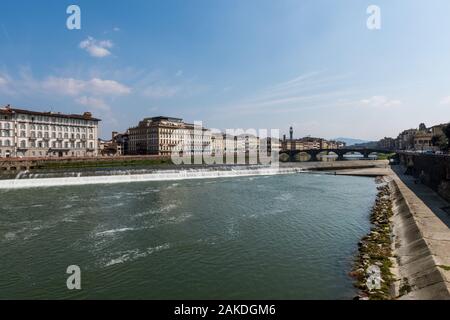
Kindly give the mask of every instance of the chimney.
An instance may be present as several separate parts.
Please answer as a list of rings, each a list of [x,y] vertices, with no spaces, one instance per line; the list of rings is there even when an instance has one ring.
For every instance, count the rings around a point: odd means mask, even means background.
[[[90,112],[84,112],[83,115],[84,118],[88,119],[92,118],[92,113]]]

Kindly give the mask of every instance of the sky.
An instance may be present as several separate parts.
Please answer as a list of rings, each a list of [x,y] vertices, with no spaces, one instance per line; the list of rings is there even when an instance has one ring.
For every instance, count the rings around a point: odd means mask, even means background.
[[[0,106],[10,104],[15,107],[34,110],[73,113],[91,112],[101,120],[101,137],[109,137],[112,131],[124,131],[146,117],[163,115],[182,118],[188,122],[201,121],[207,128],[228,129],[279,129],[283,135],[293,125],[295,137],[312,136],[328,138],[347,137],[371,140],[397,135],[401,130],[416,127],[422,122],[429,126],[450,121],[450,1],[446,0],[214,0],[134,0],[124,1],[2,0],[0,4]],[[81,30],[69,30],[66,25],[67,7],[73,3],[81,8]],[[367,9],[371,4],[380,7],[381,28],[373,31],[367,27]]]

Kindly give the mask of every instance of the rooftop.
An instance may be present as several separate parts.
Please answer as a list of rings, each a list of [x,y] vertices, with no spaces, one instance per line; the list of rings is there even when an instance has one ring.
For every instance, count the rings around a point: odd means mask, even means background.
[[[81,115],[75,114],[65,114],[57,112],[43,111],[45,112],[26,110],[12,107],[9,105],[4,106],[6,107],[0,108],[0,113],[5,114],[23,114],[43,116],[54,117],[65,118],[96,121],[101,121],[100,119],[92,117],[92,114],[89,112],[85,112],[85,113]]]

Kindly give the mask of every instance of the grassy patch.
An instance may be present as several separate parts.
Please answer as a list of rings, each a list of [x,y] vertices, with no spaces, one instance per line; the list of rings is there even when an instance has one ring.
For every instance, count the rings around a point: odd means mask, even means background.
[[[439,265],[437,266],[445,270],[446,271],[450,271],[450,266],[444,265]]]
[[[379,160],[388,160],[392,158],[395,154],[396,153],[380,153],[379,152],[377,160],[378,159]]]
[[[98,168],[121,167],[146,166],[161,165],[168,164],[172,164],[171,159],[147,159],[143,160],[116,160],[94,161],[74,161],[66,162],[62,161],[58,162],[50,162],[44,163],[38,167],[40,169],[67,169],[90,168]]]
[[[383,185],[378,187],[379,192],[374,207],[373,207],[370,219],[373,226],[370,233],[363,238],[359,244],[359,253],[355,262],[354,268],[351,274],[357,280],[355,285],[360,291],[362,296],[367,297],[373,300],[386,300],[391,299],[391,287],[395,279],[391,271],[392,263],[391,259],[392,255],[391,242],[391,231],[390,218],[393,214],[392,207],[392,201],[390,197],[390,190],[388,185]],[[369,270],[373,270],[374,266],[378,267],[381,280],[380,287],[376,288],[369,288],[367,282],[370,277]]]

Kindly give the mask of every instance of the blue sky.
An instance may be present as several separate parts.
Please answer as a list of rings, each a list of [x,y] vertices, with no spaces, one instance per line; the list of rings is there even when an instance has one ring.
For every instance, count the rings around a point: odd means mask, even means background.
[[[429,125],[448,122],[450,117],[450,0],[360,0],[210,0],[50,1],[5,0],[0,2],[0,105],[10,104],[22,108],[78,113],[89,110],[102,119],[102,136],[107,138],[112,130],[124,131],[144,117],[160,115],[178,116],[188,121],[200,120],[209,128],[276,128],[286,133],[290,125],[294,126],[296,136],[346,137],[377,139],[387,136],[396,136],[399,131],[425,123]],[[81,7],[81,30],[67,30],[66,25],[66,9],[72,3]],[[367,8],[371,3],[381,7],[381,30],[370,30],[366,28]]]

